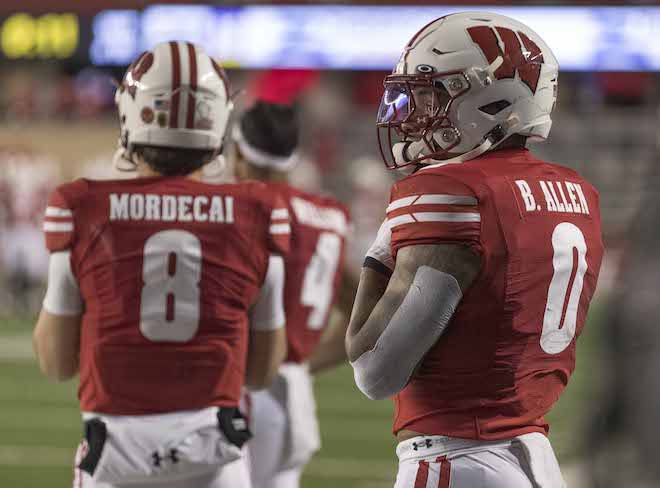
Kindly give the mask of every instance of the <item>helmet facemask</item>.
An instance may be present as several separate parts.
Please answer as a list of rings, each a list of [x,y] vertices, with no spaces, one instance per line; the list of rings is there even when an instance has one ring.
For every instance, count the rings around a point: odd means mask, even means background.
[[[441,160],[451,157],[451,151],[461,143],[461,133],[448,115],[454,101],[472,88],[468,77],[462,72],[439,73],[407,75],[394,74],[387,77],[384,82],[385,91],[382,98],[377,119],[378,142],[383,160],[389,169],[397,169],[428,160]]]

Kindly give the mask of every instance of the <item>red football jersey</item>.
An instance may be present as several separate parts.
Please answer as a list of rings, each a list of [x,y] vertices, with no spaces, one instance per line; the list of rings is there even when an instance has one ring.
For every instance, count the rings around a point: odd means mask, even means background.
[[[466,163],[421,170],[394,185],[387,214],[392,231],[392,251],[416,244],[454,243],[468,246],[481,257],[481,271],[465,294],[444,334],[428,353],[417,372],[403,391],[395,397],[396,413],[393,431],[408,429],[426,434],[490,440],[508,438],[531,432],[547,433],[549,428],[544,418],[564,389],[575,366],[576,340],[584,326],[590,302],[595,290],[603,252],[598,193],[587,181],[570,169],[540,161],[526,150],[496,151]]]
[[[255,301],[264,280],[270,254],[286,254],[290,235],[281,229],[289,220],[281,215],[286,205],[263,184],[255,182],[223,185],[210,185],[184,178],[140,178],[123,181],[94,181],[82,179],[59,187],[50,197],[44,224],[47,246],[50,252],[70,249],[72,270],[77,279],[84,303],[81,331],[79,395],[81,410],[122,415],[152,414],[214,406],[238,406],[245,373],[248,333],[248,311]]]
[[[299,363],[304,361],[309,357],[320,340],[323,330],[327,323],[330,309],[335,300],[340,285],[346,250],[346,236],[350,225],[348,210],[335,199],[311,194],[295,188],[285,183],[269,183],[286,202],[291,223],[291,251],[285,258],[285,306],[288,347],[287,361]]]

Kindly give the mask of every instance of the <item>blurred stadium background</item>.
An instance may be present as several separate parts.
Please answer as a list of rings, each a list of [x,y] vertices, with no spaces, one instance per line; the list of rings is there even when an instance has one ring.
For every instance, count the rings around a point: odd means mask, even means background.
[[[390,70],[407,39],[429,20],[454,10],[483,8],[517,17],[538,31],[556,52],[563,68],[554,127],[549,142],[533,149],[544,157],[577,169],[601,190],[607,254],[589,324],[579,343],[577,373],[552,415],[552,439],[571,487],[656,486],[645,467],[646,455],[655,453],[628,426],[637,404],[645,403],[648,390],[618,386],[644,374],[657,348],[639,348],[639,339],[632,338],[624,304],[645,270],[646,319],[652,323],[641,340],[656,345],[654,329],[658,258],[646,266],[645,255],[658,248],[652,229],[658,225],[658,212],[639,213],[656,205],[660,50],[660,8],[643,2],[603,2],[500,2],[487,0],[439,5],[421,0],[411,7],[408,2],[325,5],[315,1],[297,5],[238,3],[232,6],[120,0],[56,1],[4,0],[0,4],[0,487],[70,487],[74,448],[81,434],[74,384],[49,384],[39,374],[31,353],[30,332],[42,296],[47,260],[39,222],[49,189],[60,182],[82,176],[97,178],[116,177],[110,164],[118,134],[113,103],[113,79],[120,79],[127,64],[141,51],[162,40],[181,39],[198,42],[227,66],[235,90],[242,90],[239,107],[258,97],[281,102],[297,101],[304,121],[304,160],[293,179],[302,186],[334,193],[351,207],[356,227],[348,264],[357,274],[365,251],[381,221],[393,176],[384,170],[377,152],[374,121],[384,75]],[[324,447],[306,470],[303,487],[375,488],[391,486],[396,466],[390,429],[391,403],[365,400],[353,385],[350,367],[319,376],[317,384]],[[653,431],[658,422],[643,417],[635,423]],[[634,355],[636,362],[624,375],[616,371]],[[626,273],[621,263],[637,263],[635,271]],[[638,415],[658,415],[659,408],[647,408]],[[636,245],[643,230],[646,245]]]

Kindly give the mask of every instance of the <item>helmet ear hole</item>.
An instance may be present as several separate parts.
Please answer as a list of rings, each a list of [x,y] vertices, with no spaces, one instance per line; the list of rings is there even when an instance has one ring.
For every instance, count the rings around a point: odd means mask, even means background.
[[[495,115],[505,109],[512,104],[506,100],[499,100],[480,107],[479,106],[479,110],[491,116]]]

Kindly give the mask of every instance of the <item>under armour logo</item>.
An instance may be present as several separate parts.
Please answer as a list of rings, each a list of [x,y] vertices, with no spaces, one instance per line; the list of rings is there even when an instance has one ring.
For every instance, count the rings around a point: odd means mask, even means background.
[[[161,456],[160,452],[154,451],[152,454],[152,460],[154,467],[161,467],[163,461],[170,460],[173,465],[179,462],[179,455],[178,450],[174,448],[169,450],[169,454]]]
[[[248,427],[246,419],[239,417],[237,417],[232,419],[232,425],[235,430],[239,431],[243,431],[247,430]]]
[[[418,449],[423,447],[430,448],[432,447],[432,440],[430,439],[424,439],[424,443],[413,442],[413,450],[417,451]]]

